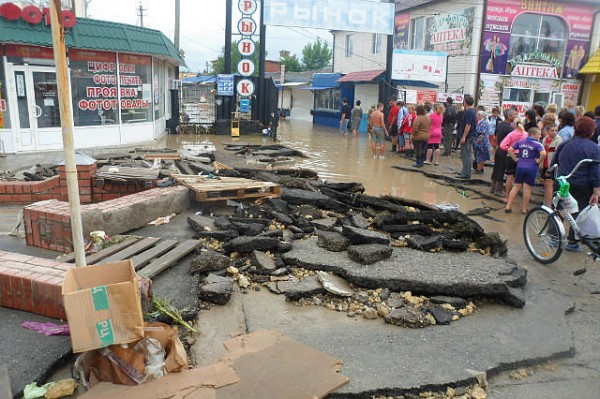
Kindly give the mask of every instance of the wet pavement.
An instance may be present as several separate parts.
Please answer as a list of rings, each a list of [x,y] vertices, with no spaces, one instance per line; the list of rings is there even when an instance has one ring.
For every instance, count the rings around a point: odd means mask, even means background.
[[[581,267],[585,256],[581,254],[566,253],[553,265],[543,266],[534,262],[525,250],[521,233],[523,216],[519,214],[504,215],[501,202],[479,195],[487,191],[487,186],[473,187],[465,190],[435,182],[417,172],[406,172],[393,168],[394,164],[409,167],[414,163],[389,152],[389,142],[385,160],[373,159],[367,135],[351,136],[340,136],[336,129],[320,127],[304,122],[285,120],[280,123],[279,139],[282,144],[301,150],[309,156],[298,165],[318,171],[322,179],[338,182],[358,181],[364,184],[367,194],[376,195],[386,194],[416,199],[433,204],[454,203],[463,212],[486,205],[494,209],[490,214],[500,222],[474,217],[487,231],[497,231],[508,241],[509,256],[528,269],[532,296],[556,306],[556,312],[516,318],[515,336],[511,337],[511,330],[500,326],[503,336],[513,338],[515,342],[524,342],[536,335],[535,327],[544,326],[544,317],[553,318],[552,322],[561,323],[561,315],[567,308],[571,310],[565,321],[572,337],[544,337],[544,331],[540,331],[537,339],[543,348],[544,341],[573,344],[575,356],[528,368],[517,376],[508,372],[500,373],[491,380],[488,392],[489,398],[545,398],[594,397],[600,390],[600,382],[597,377],[600,373],[600,274],[598,265],[591,265],[590,270],[582,277],[573,277],[572,272]],[[0,169],[16,169],[37,163],[52,164],[63,159],[61,152],[44,154],[8,155],[0,160]],[[231,143],[231,138],[224,136],[169,135],[151,145],[156,148],[175,147],[182,141],[201,141],[208,139],[216,144]],[[502,351],[528,351],[529,347],[514,345],[504,346],[503,342],[482,340],[462,344],[469,354],[477,351],[477,358],[491,345],[502,346]],[[427,357],[435,358],[436,351],[447,352],[450,363],[454,352],[445,345],[451,342],[442,340],[439,345],[432,344],[432,351],[420,354],[413,351],[407,354],[409,362],[402,363],[402,367],[407,367]],[[459,154],[453,153],[452,157],[442,158],[439,166],[425,166],[426,170],[441,171],[448,176],[461,168]],[[8,232],[14,225],[16,208],[1,207],[0,212],[0,232]],[[342,331],[338,331],[335,346],[322,336],[321,349],[327,352],[332,347],[339,357],[347,349]],[[469,325],[460,323],[467,333],[489,334],[493,331],[478,330],[477,317],[473,317]],[[356,373],[365,373],[384,359],[374,356],[363,361],[363,369],[358,369]],[[324,318],[315,316],[312,320],[314,330],[306,333],[316,340],[325,327],[317,327]],[[270,139],[260,136],[242,136],[239,141],[257,144],[270,143]],[[235,314],[222,322],[231,324],[231,330],[245,322],[243,315]],[[127,148],[85,150],[81,152],[91,156],[116,150],[124,153]],[[451,364],[439,365],[434,361],[426,364],[440,373]],[[399,367],[398,363],[391,359],[384,362],[388,368]],[[542,358],[552,356],[553,351],[541,350]],[[262,307],[249,308],[249,312],[259,315]],[[533,329],[521,329],[517,325],[530,323]],[[19,247],[6,241],[11,239],[5,237],[3,246]],[[417,377],[413,382],[426,381],[425,376]],[[294,324],[280,327],[294,331]],[[481,178],[489,179],[490,167]],[[380,339],[386,339],[387,332],[382,330]],[[276,323],[289,323],[279,318],[274,318]],[[273,311],[290,312],[289,307]],[[531,306],[530,314],[535,314],[535,306]],[[410,339],[402,344],[410,347]],[[466,379],[466,373],[457,379]],[[219,336],[217,332],[214,337],[218,342]],[[497,360],[502,363],[503,354]],[[371,336],[360,338],[367,341]],[[397,356],[404,355],[401,349]],[[354,344],[361,345],[360,339]]]

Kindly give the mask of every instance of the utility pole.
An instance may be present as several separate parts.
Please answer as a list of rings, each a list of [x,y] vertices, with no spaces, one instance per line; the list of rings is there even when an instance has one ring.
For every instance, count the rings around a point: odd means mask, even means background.
[[[146,10],[147,9],[143,8],[142,4],[140,1],[138,15],[140,18],[140,26],[143,27],[144,27],[144,13]]]
[[[175,25],[174,40],[174,44],[177,50],[181,49],[180,48],[180,0],[175,0]]]
[[[391,75],[392,75],[393,52],[394,48],[394,31],[392,34],[387,36],[386,61],[385,83],[381,84],[380,82],[380,90],[379,101],[385,104],[387,103],[391,95],[392,81]],[[395,0],[388,0],[389,3],[395,4]]]
[[[67,181],[68,196],[71,218],[72,235],[77,268],[86,264],[83,239],[83,233],[80,202],[73,135],[73,121],[69,80],[66,56],[66,50],[64,28],[60,17],[61,5],[61,0],[51,0],[50,4],[51,12],[51,27],[57,83],[59,108],[62,128],[62,136],[65,159],[65,170]]]

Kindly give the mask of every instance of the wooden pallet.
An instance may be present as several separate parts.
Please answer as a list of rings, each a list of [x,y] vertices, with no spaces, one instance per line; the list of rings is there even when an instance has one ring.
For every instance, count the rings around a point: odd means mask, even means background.
[[[248,179],[231,177],[221,177],[217,179],[211,179],[207,177],[200,176],[180,175],[170,175],[179,183],[195,192],[195,199],[198,201],[218,201],[230,199],[242,199],[278,196],[281,194],[281,187],[277,184],[270,182],[262,182]]]
[[[190,240],[164,239],[152,237],[126,236],[125,240],[120,243],[106,248],[94,254],[86,256],[86,265],[98,265],[121,260],[131,259],[135,269],[140,276],[151,278],[159,274],[164,270],[176,264],[179,260],[198,248],[202,243],[198,240]],[[75,260],[74,252],[57,259],[62,262],[73,263]]]
[[[155,152],[153,153],[147,153],[142,155],[145,160],[152,160],[156,159],[169,160],[181,160],[181,156],[177,153],[168,152],[162,153]]]

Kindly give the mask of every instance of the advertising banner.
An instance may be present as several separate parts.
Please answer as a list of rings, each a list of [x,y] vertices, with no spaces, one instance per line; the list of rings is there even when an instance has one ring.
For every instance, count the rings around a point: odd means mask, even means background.
[[[394,34],[394,23],[395,3],[384,3],[362,0],[264,0],[264,25],[294,26],[299,27],[375,33],[390,35]]]
[[[589,42],[592,31],[595,8],[591,6],[554,1],[538,0],[489,0],[484,20],[484,33],[481,51],[482,58],[481,73],[504,74],[515,76],[545,79],[555,79],[575,77],[589,55]]]
[[[394,49],[407,49],[408,47],[409,34],[410,20],[410,14],[404,13],[399,13],[395,15],[394,22]]]
[[[435,16],[427,19],[426,30],[425,51],[433,51],[444,52],[450,55],[468,55],[471,53],[475,10],[474,6],[469,8],[454,11],[450,14]]]
[[[397,80],[420,80],[430,82],[445,82],[446,78],[446,64],[447,54],[439,52],[429,52],[395,49],[393,53],[392,70],[392,79]]]

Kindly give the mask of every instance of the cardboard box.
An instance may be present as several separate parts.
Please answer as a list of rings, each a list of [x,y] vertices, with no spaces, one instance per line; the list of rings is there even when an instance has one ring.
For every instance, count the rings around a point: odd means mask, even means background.
[[[131,261],[127,260],[96,266],[88,266],[68,269],[64,280],[62,290],[64,305],[70,330],[73,353],[96,349],[116,344],[127,343],[143,338],[144,334],[144,324],[141,307],[137,277]]]

